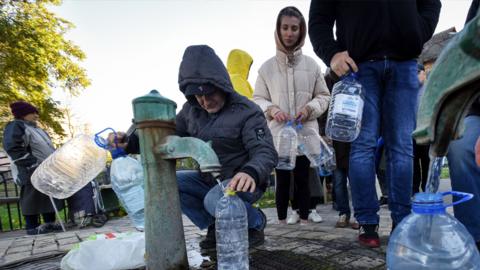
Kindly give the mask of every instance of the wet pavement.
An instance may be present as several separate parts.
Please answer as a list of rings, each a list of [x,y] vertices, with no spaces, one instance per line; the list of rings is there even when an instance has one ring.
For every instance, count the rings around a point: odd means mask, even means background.
[[[266,240],[262,246],[250,250],[250,269],[384,269],[386,244],[390,229],[391,223],[387,209],[382,208],[380,212],[381,217],[380,234],[382,238],[382,247],[375,249],[366,249],[359,246],[356,241],[358,231],[348,228],[341,229],[334,228],[338,213],[332,209],[331,205],[322,205],[318,210],[324,221],[320,223],[314,223],[306,225],[276,225],[276,209],[264,209],[268,219],[269,224],[265,230]],[[0,269],[59,269],[61,259],[75,244],[84,240],[92,234],[133,231],[133,227],[127,217],[108,221],[106,225],[100,228],[89,228],[78,230],[34,236],[23,235],[23,231],[7,233],[0,233]],[[192,269],[215,269],[214,253],[200,250],[197,244],[207,232],[199,230],[184,216],[185,237],[186,241],[189,263]]]
[[[381,222],[379,232],[381,239],[381,247],[373,249],[361,247],[357,242],[358,231],[350,228],[334,228],[335,224],[338,218],[338,212],[332,209],[331,204],[319,206],[318,210],[323,219],[323,223],[313,223],[306,225],[277,225],[276,210],[272,208],[264,209],[268,220],[268,225],[265,230],[266,240],[264,244],[250,251],[250,269],[280,270],[299,269],[385,269],[385,252],[391,228],[391,221],[387,207],[383,205],[379,213]],[[123,232],[135,230],[127,217],[108,221],[102,228],[87,228],[78,230],[34,236],[26,236],[23,231],[0,233],[0,269],[59,269],[60,260],[73,246],[93,234],[113,232]],[[215,253],[200,250],[198,244],[207,232],[198,229],[183,215],[184,228],[189,262],[191,269],[215,269],[214,257]],[[442,190],[448,190],[450,186],[445,186]]]

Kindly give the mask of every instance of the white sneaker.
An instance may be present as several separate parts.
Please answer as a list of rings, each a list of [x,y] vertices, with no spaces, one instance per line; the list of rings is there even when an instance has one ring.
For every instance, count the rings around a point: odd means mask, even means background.
[[[298,223],[300,220],[300,218],[297,212],[298,211],[292,211],[291,215],[290,216],[287,221],[287,224],[292,225]]]
[[[315,223],[319,223],[323,221],[322,217],[318,214],[316,210],[312,210],[309,215],[308,217],[308,221],[309,220]]]

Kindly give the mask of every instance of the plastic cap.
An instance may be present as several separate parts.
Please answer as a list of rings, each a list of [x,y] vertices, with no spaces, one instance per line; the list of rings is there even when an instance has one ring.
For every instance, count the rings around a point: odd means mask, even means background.
[[[229,188],[228,187],[225,191],[225,194],[228,196],[232,196],[236,195],[236,192],[233,190]]]
[[[423,192],[415,194],[413,201],[412,208],[412,212],[420,214],[432,214],[441,213],[445,212],[445,207],[443,204],[443,197],[441,193],[425,193]]]

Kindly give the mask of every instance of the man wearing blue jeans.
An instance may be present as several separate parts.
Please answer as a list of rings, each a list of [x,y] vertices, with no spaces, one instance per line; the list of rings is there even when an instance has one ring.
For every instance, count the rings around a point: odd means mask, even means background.
[[[361,226],[358,239],[360,244],[369,247],[380,247],[378,232],[379,217],[378,213],[379,207],[375,186],[375,151],[378,137],[382,135],[385,140],[387,164],[386,178],[389,188],[389,205],[394,228],[410,211],[410,198],[412,187],[413,159],[411,134],[415,125],[415,116],[419,84],[417,76],[417,64],[415,59],[421,52],[424,43],[430,39],[438,21],[441,5],[440,0],[368,1],[330,0],[313,0],[310,7],[309,22],[309,34],[315,53],[340,77],[351,71],[358,72],[358,77],[364,92],[364,108],[360,133],[357,139],[351,145],[349,173],[355,217]],[[333,34],[333,26],[336,25],[336,40]]]
[[[220,59],[211,48],[205,45],[189,46],[184,53],[179,72],[179,86],[187,101],[176,117],[176,135],[183,137],[195,137],[206,142],[210,141],[213,149],[217,155],[221,166],[220,177],[224,186],[236,191],[240,198],[244,200],[247,211],[249,232],[249,246],[253,247],[262,244],[264,240],[264,229],[266,225],[266,217],[260,209],[255,208],[251,205],[260,198],[266,189],[270,175],[277,162],[277,154],[273,144],[273,140],[264,115],[260,107],[245,97],[240,95],[234,90],[225,67]],[[223,195],[221,188],[210,174],[202,174],[196,171],[178,171],[177,176],[179,193],[182,212],[190,218],[193,223],[201,229],[208,228],[207,237],[199,243],[201,248],[207,249],[216,247],[214,220],[216,203]],[[121,147],[126,147],[128,154],[138,152],[138,138],[132,133],[127,145],[117,144]],[[113,137],[108,140],[113,142]]]

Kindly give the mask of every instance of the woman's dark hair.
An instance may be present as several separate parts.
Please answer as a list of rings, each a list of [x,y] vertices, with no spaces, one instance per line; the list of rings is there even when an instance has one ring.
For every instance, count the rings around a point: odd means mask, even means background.
[[[295,17],[299,19],[300,21],[300,32],[303,33],[307,30],[303,28],[307,27],[306,26],[305,19],[300,10],[293,6],[287,6],[280,11],[277,17],[276,28],[277,32],[280,28],[281,24],[281,20],[283,16]],[[298,42],[302,42],[300,40],[300,38]]]

